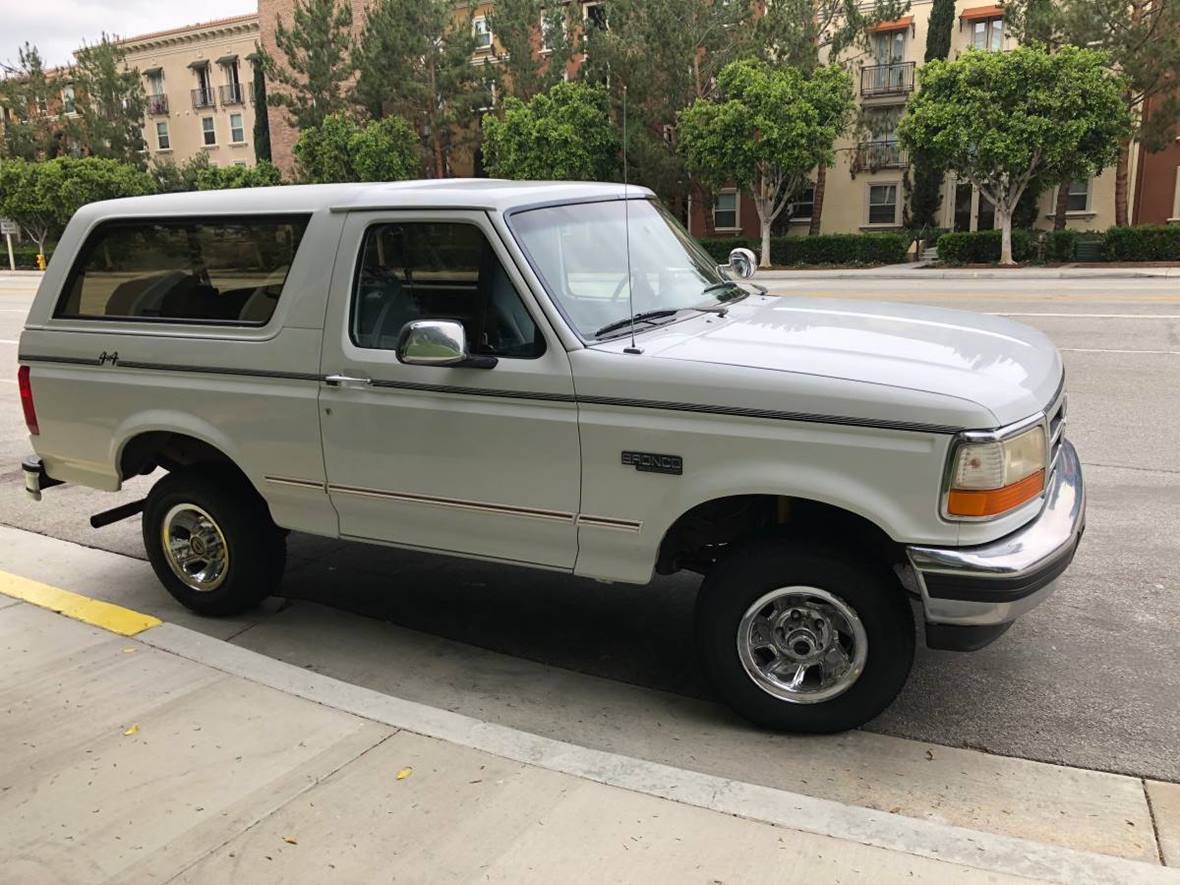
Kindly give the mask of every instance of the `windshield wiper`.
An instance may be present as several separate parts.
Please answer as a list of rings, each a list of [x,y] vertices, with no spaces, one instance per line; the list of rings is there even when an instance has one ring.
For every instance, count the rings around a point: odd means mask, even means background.
[[[630,317],[611,322],[596,330],[593,337],[598,338],[610,332],[628,327],[632,324],[675,315],[681,308],[676,309],[661,309],[639,312]]]

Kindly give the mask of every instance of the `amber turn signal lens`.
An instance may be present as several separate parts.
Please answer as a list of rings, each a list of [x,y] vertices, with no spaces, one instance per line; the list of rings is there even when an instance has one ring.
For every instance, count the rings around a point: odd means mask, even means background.
[[[1043,491],[1045,476],[1045,472],[1042,468],[1019,481],[998,489],[990,490],[951,490],[947,502],[947,513],[954,516],[975,517],[984,517],[998,515],[1014,508],[1036,497]]]

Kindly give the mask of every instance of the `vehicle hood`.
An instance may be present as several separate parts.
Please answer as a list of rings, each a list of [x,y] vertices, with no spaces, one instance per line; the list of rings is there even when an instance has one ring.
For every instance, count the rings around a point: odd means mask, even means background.
[[[968,400],[990,413],[996,427],[1020,420],[1048,406],[1061,382],[1062,364],[1056,346],[1039,331],[1004,318],[911,304],[769,296],[753,296],[732,306],[726,317],[701,316],[648,331],[639,343],[646,355],[657,359],[711,363],[850,381]]]

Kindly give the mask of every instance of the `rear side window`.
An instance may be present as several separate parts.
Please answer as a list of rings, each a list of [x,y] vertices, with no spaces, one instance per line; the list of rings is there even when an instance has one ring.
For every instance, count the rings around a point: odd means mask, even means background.
[[[93,231],[72,269],[54,316],[61,318],[103,319],[243,325],[263,325],[270,320],[309,219],[306,215],[232,220],[194,218],[106,223]]]

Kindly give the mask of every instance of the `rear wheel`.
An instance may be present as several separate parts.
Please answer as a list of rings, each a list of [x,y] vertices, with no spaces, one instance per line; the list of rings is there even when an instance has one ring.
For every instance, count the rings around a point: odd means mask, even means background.
[[[187,468],[167,475],[150,490],[144,509],[143,534],[146,552],[157,576],[171,595],[189,609],[204,615],[230,615],[252,608],[277,588],[285,566],[285,535],[271,520],[266,504],[248,482],[232,471],[203,468]]]
[[[859,560],[848,551],[803,541],[764,539],[736,548],[711,571],[702,586],[697,604],[697,634],[705,669],[724,700],[743,716],[767,728],[804,732],[831,732],[854,728],[872,719],[891,703],[907,679],[914,653],[914,621],[906,596],[887,569]]]

